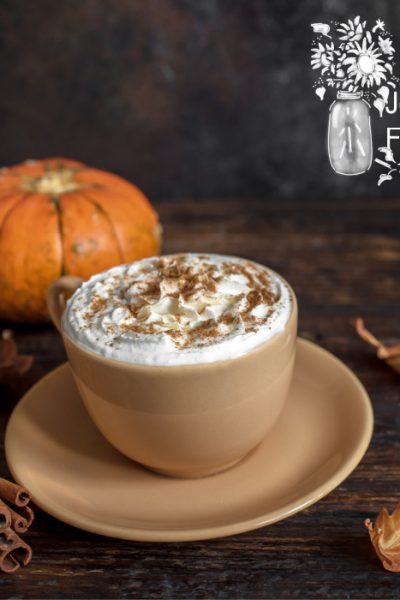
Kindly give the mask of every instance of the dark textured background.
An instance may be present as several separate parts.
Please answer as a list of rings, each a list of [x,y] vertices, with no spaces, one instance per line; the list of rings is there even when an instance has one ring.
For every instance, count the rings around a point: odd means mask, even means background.
[[[11,164],[31,156],[66,155],[119,173],[137,182],[153,200],[187,197],[262,197],[300,199],[356,198],[394,196],[400,191],[398,180],[377,188],[378,167],[374,166],[368,174],[350,178],[334,174],[324,151],[329,102],[321,103],[312,90],[313,75],[309,63],[311,22],[348,18],[360,13],[368,19],[383,18],[395,35],[394,45],[400,53],[400,2],[392,0],[148,0],[0,0],[0,164]],[[375,147],[384,143],[386,124],[397,125],[396,115],[381,120],[374,109],[373,122]]]

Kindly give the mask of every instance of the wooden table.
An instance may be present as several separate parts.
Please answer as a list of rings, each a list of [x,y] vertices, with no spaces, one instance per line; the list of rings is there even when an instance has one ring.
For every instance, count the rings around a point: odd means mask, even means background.
[[[368,516],[374,517],[383,504],[391,508],[400,500],[400,377],[375,358],[373,352],[355,336],[352,321],[358,315],[364,316],[371,329],[389,343],[400,338],[400,201],[332,202],[241,201],[227,199],[169,202],[158,206],[165,233],[165,251],[209,251],[240,255],[268,264],[288,278],[298,295],[300,308],[299,333],[333,352],[355,371],[371,395],[376,419],[374,436],[369,450],[357,470],[330,495],[304,512],[270,527],[228,538],[196,543],[150,544],[114,540],[84,532],[64,524],[38,510],[32,530],[25,536],[35,550],[32,563],[14,575],[0,577],[0,596],[32,598],[207,598],[315,598],[320,597],[351,598],[398,598],[400,594],[400,576],[384,571],[372,550],[363,521]],[[66,358],[60,338],[51,326],[16,326],[16,338],[22,352],[35,355],[35,364],[28,376],[13,389],[2,388],[1,427],[3,432],[13,406],[25,389]],[[2,458],[1,474],[9,475]]]

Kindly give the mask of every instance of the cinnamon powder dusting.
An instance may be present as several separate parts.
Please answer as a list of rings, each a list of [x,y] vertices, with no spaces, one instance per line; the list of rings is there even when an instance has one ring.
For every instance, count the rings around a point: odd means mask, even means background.
[[[230,335],[235,330],[245,333],[257,331],[266,321],[273,307],[280,300],[279,288],[271,282],[268,272],[265,268],[250,261],[241,260],[213,263],[207,255],[196,255],[196,260],[187,260],[190,255],[181,254],[152,259],[142,267],[120,275],[115,275],[105,282],[109,287],[109,298],[94,291],[83,316],[86,327],[90,327],[97,319],[103,319],[101,327],[111,334],[115,330],[118,335],[130,334],[147,335],[166,333],[177,348],[198,347]]]

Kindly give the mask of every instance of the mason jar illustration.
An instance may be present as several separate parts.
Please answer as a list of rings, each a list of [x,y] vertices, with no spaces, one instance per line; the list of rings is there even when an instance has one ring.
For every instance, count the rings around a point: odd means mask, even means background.
[[[344,175],[359,175],[369,170],[373,157],[372,137],[370,119],[370,106],[363,97],[363,92],[352,92],[339,91],[336,99],[330,107],[328,134],[328,150],[330,163],[335,172]]]

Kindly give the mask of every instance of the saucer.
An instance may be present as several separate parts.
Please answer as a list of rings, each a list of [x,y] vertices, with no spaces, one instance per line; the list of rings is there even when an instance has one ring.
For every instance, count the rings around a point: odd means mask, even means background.
[[[313,343],[299,339],[293,382],[284,412],[274,429],[254,451],[234,467],[222,473],[200,479],[172,479],[149,471],[123,456],[104,439],[90,419],[80,399],[68,363],[60,366],[39,381],[18,403],[8,423],[5,441],[7,462],[15,479],[30,491],[36,504],[60,520],[85,530],[118,538],[158,542],[198,540],[226,536],[258,528],[291,516],[316,502],[335,488],[353,471],[367,450],[373,430],[373,413],[367,393],[355,375],[339,360]]]

